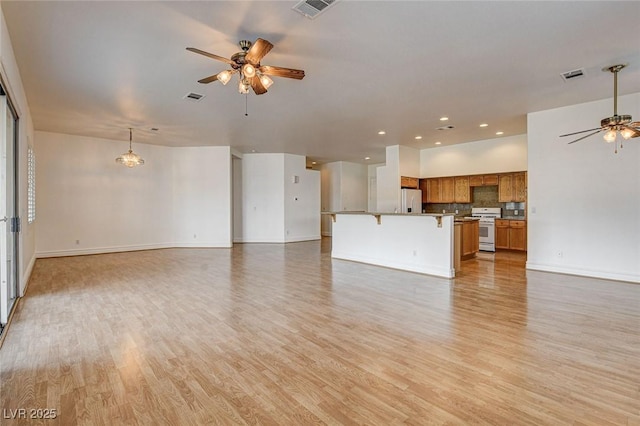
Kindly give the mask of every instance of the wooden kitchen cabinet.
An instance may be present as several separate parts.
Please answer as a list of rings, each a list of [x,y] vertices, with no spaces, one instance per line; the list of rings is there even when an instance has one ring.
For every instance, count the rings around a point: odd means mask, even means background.
[[[440,190],[440,178],[432,178],[426,179],[427,197],[427,203],[441,203]]]
[[[498,186],[498,174],[490,174],[488,175],[475,175],[469,177],[469,183],[471,187],[484,186]]]
[[[525,202],[527,198],[527,176],[526,172],[520,172],[516,173],[513,173],[513,202]]]
[[[455,202],[455,182],[453,177],[444,177],[440,179],[440,203],[451,203]]]
[[[479,221],[475,220],[463,222],[462,227],[462,252],[461,254],[463,258],[468,257],[474,256],[479,250]]]
[[[419,182],[419,188],[422,192],[422,203],[428,203],[428,179],[420,179]]]
[[[527,250],[526,239],[526,221],[522,220],[510,220],[509,237],[509,249],[516,250],[525,251]]]
[[[527,198],[527,185],[526,172],[518,172],[514,173],[511,173],[499,175],[499,196],[498,202],[525,202]]]
[[[419,189],[419,179],[417,178],[411,177],[401,176],[401,188]]]
[[[513,194],[513,178],[512,174],[505,174],[499,176],[499,180],[498,201],[501,202],[512,202]]]
[[[472,203],[472,196],[470,184],[470,178],[467,176],[454,177],[454,203]]]
[[[496,249],[506,249],[523,251],[527,251],[526,236],[526,220],[518,220],[496,219],[495,222],[495,245]]]
[[[509,249],[509,220],[501,219],[495,219],[495,249]]]

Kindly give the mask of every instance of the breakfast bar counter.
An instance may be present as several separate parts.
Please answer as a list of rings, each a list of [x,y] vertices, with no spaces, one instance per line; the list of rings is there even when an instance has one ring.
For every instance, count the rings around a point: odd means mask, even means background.
[[[332,258],[355,261],[426,274],[449,278],[455,277],[454,260],[454,214],[415,214],[364,212],[337,212],[329,213],[332,218]]]

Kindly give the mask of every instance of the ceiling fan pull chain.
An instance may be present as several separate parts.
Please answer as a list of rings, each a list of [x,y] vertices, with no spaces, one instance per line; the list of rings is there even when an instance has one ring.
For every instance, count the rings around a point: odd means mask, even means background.
[[[245,96],[245,116],[248,116],[248,93],[246,93]]]

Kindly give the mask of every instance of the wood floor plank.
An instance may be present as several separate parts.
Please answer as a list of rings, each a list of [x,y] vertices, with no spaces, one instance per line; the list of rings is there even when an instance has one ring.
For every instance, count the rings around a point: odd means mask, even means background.
[[[330,259],[330,238],[315,243],[235,245],[233,249],[173,249],[37,260],[26,296],[19,304],[0,353],[0,407],[6,409],[57,409],[56,420],[2,418],[2,424],[92,425],[313,424],[341,425],[362,424],[434,424],[585,425],[640,424],[640,285],[524,270],[525,253],[482,254],[464,263],[461,274],[452,280]]]

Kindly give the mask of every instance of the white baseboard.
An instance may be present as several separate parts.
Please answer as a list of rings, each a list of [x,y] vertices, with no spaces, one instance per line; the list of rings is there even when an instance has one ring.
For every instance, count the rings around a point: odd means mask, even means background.
[[[19,295],[21,298],[26,293],[30,278],[31,275],[35,264],[36,259],[36,255],[33,255],[30,260],[24,273],[21,278],[20,288]]]
[[[121,252],[147,250],[169,248],[175,247],[175,244],[163,243],[165,244],[149,244],[125,246],[103,247],[84,249],[72,249],[62,250],[42,251],[36,252],[36,258],[60,257],[69,256],[100,254]]]
[[[584,268],[574,267],[563,265],[546,264],[542,263],[528,262],[526,264],[526,269],[572,275],[620,281],[636,283],[640,283],[640,275],[624,274],[609,271],[593,270]]]
[[[318,235],[314,235],[312,236],[303,236],[299,237],[287,238],[286,237],[285,242],[298,242],[309,241],[320,240],[322,236]]]

